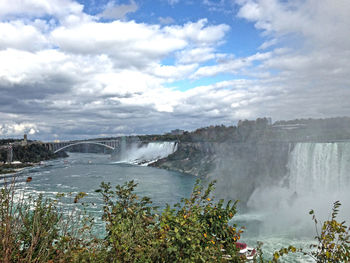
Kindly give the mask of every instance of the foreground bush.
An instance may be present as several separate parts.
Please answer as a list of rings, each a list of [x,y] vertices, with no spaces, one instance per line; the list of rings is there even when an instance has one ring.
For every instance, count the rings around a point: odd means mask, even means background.
[[[16,193],[15,184],[5,185],[0,192],[0,262],[23,262],[27,263],[32,262],[70,262],[65,260],[69,258],[81,248],[86,245],[91,238],[91,232],[87,229],[88,225],[84,220],[89,217],[82,218],[82,216],[76,213],[75,209],[64,214],[62,208],[62,206],[58,205],[58,200],[54,200],[44,199],[41,194],[35,199]]]
[[[108,253],[108,257],[118,262],[223,262],[228,260],[223,258],[223,254],[231,256],[231,262],[238,262],[242,260],[238,255],[234,244],[240,238],[240,232],[233,226],[229,226],[228,221],[236,214],[236,203],[228,202],[225,206],[223,199],[216,203],[211,200],[211,192],[213,188],[212,182],[205,191],[197,182],[189,199],[184,199],[173,207],[167,206],[161,214],[157,214],[156,208],[152,206],[150,199],[145,197],[140,199],[133,193],[136,183],[132,181],[122,186],[117,186],[114,191],[109,184],[102,184],[101,192],[105,203],[103,219],[106,223],[107,234],[105,243]]]
[[[102,183],[99,191],[104,202],[102,219],[105,224],[105,231],[102,237],[93,235],[94,219],[88,216],[77,212],[74,208],[70,211],[63,210],[58,200],[45,200],[41,195],[36,199],[15,196],[15,190],[14,185],[2,187],[0,194],[0,262],[35,262],[39,263],[44,262],[50,263],[57,262],[117,262],[246,262],[245,258],[239,255],[235,245],[236,241],[240,239],[241,230],[237,230],[235,226],[227,223],[234,217],[236,210],[236,203],[212,200],[213,182],[205,189],[197,182],[190,197],[171,207],[169,205],[159,213],[148,197],[139,198],[134,192],[136,184],[131,181],[113,188],[110,184]],[[301,248],[287,247],[276,252],[270,262],[283,262],[283,255],[290,253],[302,253],[306,256],[311,257],[317,262],[350,262],[349,245],[350,241],[349,228],[345,226],[345,222],[338,222],[336,218],[340,202],[335,202],[330,220],[324,222],[316,237],[318,244],[311,244],[311,252],[306,252]],[[84,197],[86,193],[80,193],[70,200],[80,206],[80,199]],[[255,262],[267,262],[262,258],[262,250]],[[311,210],[316,226],[318,222]]]
[[[310,212],[315,224],[317,235],[315,238],[317,240],[317,244],[310,245],[310,248],[313,248],[312,252],[308,254],[318,262],[350,262],[350,227],[345,226],[345,221],[339,223],[336,219],[339,209],[340,205],[341,205],[339,201],[336,201],[333,205],[332,213],[331,214],[331,218],[323,223],[320,229],[316,218],[312,209]]]
[[[59,234],[58,223],[61,219],[61,215],[56,212],[56,209],[52,202],[44,201],[41,195],[36,201],[22,199],[14,203],[14,188],[1,188],[0,197],[0,236],[1,240],[0,247],[0,256],[4,262],[44,262],[51,258],[54,251],[53,246]]]
[[[291,253],[301,253],[305,255],[305,257],[311,258],[318,263],[338,263],[342,262],[346,263],[350,263],[350,227],[345,225],[345,221],[339,223],[336,218],[338,214],[341,205],[339,201],[336,201],[333,205],[332,212],[329,220],[327,220],[320,226],[313,210],[309,212],[315,225],[316,235],[315,237],[316,243],[309,245],[309,250],[308,251],[303,248],[297,248],[290,246],[287,248],[283,248],[275,252],[273,258],[270,262],[279,262],[279,259],[284,255]],[[264,262],[261,258],[259,262]]]
[[[58,204],[58,200],[45,200],[40,195],[36,200],[21,198],[15,202],[15,190],[14,185],[2,188],[0,198],[0,257],[5,262],[226,262],[228,256],[231,262],[242,262],[244,258],[239,257],[234,243],[240,238],[241,231],[227,223],[236,214],[236,203],[227,202],[224,206],[224,201],[215,202],[211,199],[212,183],[205,189],[197,182],[190,197],[171,207],[168,205],[160,214],[147,197],[139,198],[134,192],[136,184],[132,181],[112,189],[110,184],[102,183],[100,192],[104,202],[102,219],[105,223],[106,234],[103,238],[96,237],[92,234],[93,218],[78,214],[74,211],[64,215]],[[85,193],[81,193],[71,201],[77,204]]]

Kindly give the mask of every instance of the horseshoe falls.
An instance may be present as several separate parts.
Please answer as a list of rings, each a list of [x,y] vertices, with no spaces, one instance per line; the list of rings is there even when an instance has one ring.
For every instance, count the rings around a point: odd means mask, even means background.
[[[251,195],[248,202],[248,206],[261,206],[258,202],[263,202],[267,198],[269,203],[278,206],[289,201],[290,199],[294,200],[301,197],[321,195],[324,197],[342,197],[342,194],[348,192],[350,185],[350,142],[335,142],[331,143],[296,143],[290,146],[286,163],[279,165],[285,165],[287,169],[285,174],[273,175],[274,182],[269,181],[264,183],[263,176],[257,178],[262,182],[255,189]],[[282,198],[287,197],[291,194],[290,198]],[[281,199],[277,196],[281,194]]]
[[[329,193],[349,190],[350,182],[350,143],[297,143],[290,154],[288,166],[289,170],[289,188],[295,192],[303,194],[320,192]]]
[[[310,209],[314,209],[318,215],[320,221],[327,220],[330,214],[332,204],[336,201],[340,201],[342,205],[338,219],[343,219],[348,222],[350,218],[350,213],[349,209],[350,205],[350,142],[335,142],[331,143],[297,143],[290,153],[287,166],[289,173],[287,176],[288,180],[287,187],[289,196],[284,201],[288,203],[285,209],[291,209],[297,215],[301,213],[307,213]]]
[[[247,203],[248,211],[237,218],[247,226],[247,241],[253,244],[258,240],[262,241],[267,252],[272,253],[276,248],[292,244],[298,247],[303,247],[311,242],[316,234],[314,224],[308,212],[313,209],[319,222],[329,219],[332,206],[334,202],[339,200],[342,204],[337,220],[349,222],[350,216],[350,142],[316,143],[302,143],[291,144],[286,166],[288,171],[271,185],[263,184],[254,190]],[[314,262],[303,257],[292,256],[285,258],[285,262]]]

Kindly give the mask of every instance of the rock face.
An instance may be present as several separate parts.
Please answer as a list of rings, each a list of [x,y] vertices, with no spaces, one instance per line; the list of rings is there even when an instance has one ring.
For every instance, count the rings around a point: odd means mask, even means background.
[[[308,175],[314,173],[314,178],[318,178],[323,174],[334,174],[327,170],[343,171],[349,158],[340,158],[340,153],[343,148],[344,156],[348,156],[348,148],[332,144],[350,141],[350,117],[341,118],[321,119],[316,120],[310,119],[299,119],[288,121],[279,121],[273,124],[268,118],[259,118],[255,120],[249,120],[239,121],[236,126],[211,126],[198,129],[192,132],[186,132],[182,135],[173,137],[169,136],[163,138],[179,141],[178,150],[166,158],[157,161],[153,166],[188,173],[209,181],[217,180],[216,188],[217,196],[227,199],[240,199],[242,203],[247,203],[251,195],[258,189],[270,191],[275,187],[290,187],[290,175],[294,176],[297,185],[301,183],[307,186]],[[328,168],[321,168],[324,162],[329,162]],[[343,178],[343,172],[337,172],[338,178]],[[294,156],[294,162],[290,162],[290,156]],[[314,167],[311,171],[308,167]],[[330,176],[325,176],[326,180]],[[342,160],[337,162],[333,160]]]
[[[242,203],[246,203],[254,190],[260,186],[264,186],[268,187],[281,182],[287,178],[288,172],[288,162],[289,154],[293,147],[293,144],[287,143],[236,143],[228,144],[221,144],[217,151],[216,168],[214,173],[209,176],[210,180],[217,179],[217,193],[220,198],[240,199]]]
[[[287,143],[267,143],[255,142],[237,143],[229,142],[221,143],[209,142],[181,143],[180,141],[177,151],[166,158],[159,160],[151,165],[160,168],[178,171],[198,176],[204,179],[213,180],[217,180],[217,195],[221,198],[228,198],[232,199],[239,198],[244,204],[256,187],[262,184],[272,184],[276,181],[280,181],[287,175],[287,166],[289,153],[293,147],[293,144]]]
[[[158,167],[164,169],[172,170],[190,174],[196,176],[205,177],[215,170],[216,164],[216,160],[215,143],[203,142],[192,143],[186,142],[179,142],[177,151],[165,158],[161,159],[149,165],[151,166]]]

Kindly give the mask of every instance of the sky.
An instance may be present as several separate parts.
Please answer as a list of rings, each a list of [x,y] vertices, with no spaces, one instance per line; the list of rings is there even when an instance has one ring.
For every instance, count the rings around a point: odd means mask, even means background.
[[[27,132],[29,139],[46,141],[93,138],[140,134],[161,134],[177,128],[191,131],[197,128],[213,125],[235,125],[238,120],[271,117],[273,121],[300,118],[323,118],[350,115],[350,0],[125,0],[0,0],[0,138],[16,138]]]

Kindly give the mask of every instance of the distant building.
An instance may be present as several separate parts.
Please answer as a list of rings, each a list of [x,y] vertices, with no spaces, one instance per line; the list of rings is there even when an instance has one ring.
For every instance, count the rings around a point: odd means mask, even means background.
[[[11,143],[9,146],[8,144],[7,159],[7,163],[12,163],[13,159],[13,149]]]
[[[285,130],[291,130],[300,129],[306,127],[306,125],[304,124],[276,124],[272,126],[274,129]]]
[[[28,143],[27,138],[27,134],[24,134],[24,137],[22,142],[21,143],[22,146],[26,146]]]
[[[268,122],[268,125],[272,125],[272,118],[270,117],[267,118]]]
[[[183,135],[184,134],[184,130],[176,129],[174,130],[173,130],[169,133],[172,135]]]

